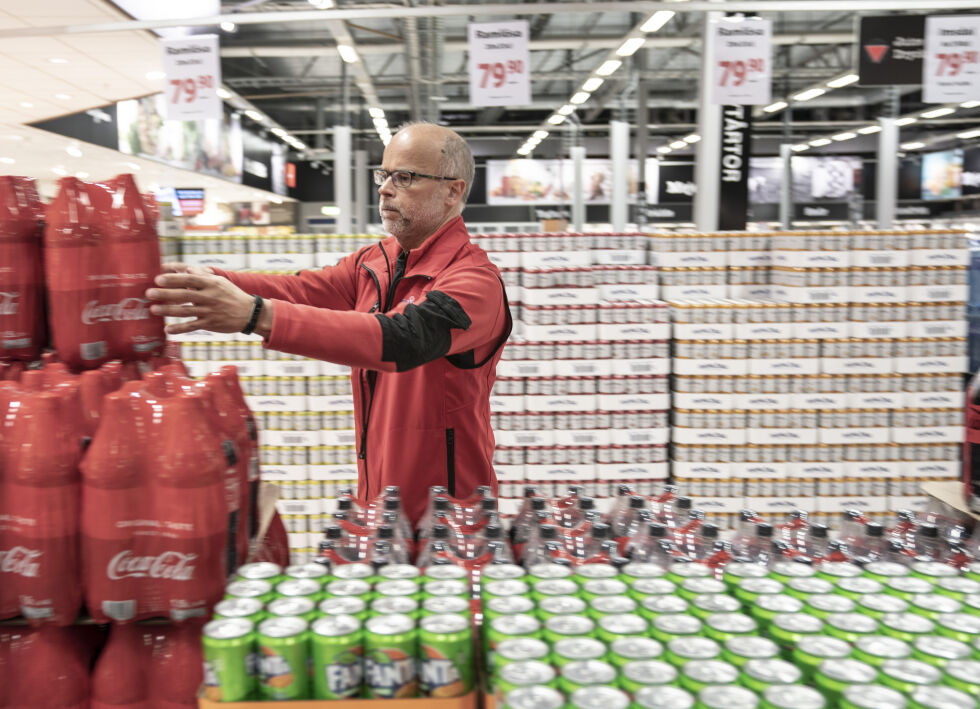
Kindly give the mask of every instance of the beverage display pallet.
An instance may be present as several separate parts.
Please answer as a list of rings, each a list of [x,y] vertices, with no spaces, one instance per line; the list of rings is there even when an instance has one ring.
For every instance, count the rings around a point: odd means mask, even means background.
[[[293,709],[366,709],[462,709],[477,709],[481,706],[480,693],[476,690],[460,697],[446,698],[423,697],[407,699],[371,699],[325,700],[261,701],[223,702],[206,699],[202,690],[198,695],[198,709],[267,709],[278,707]]]

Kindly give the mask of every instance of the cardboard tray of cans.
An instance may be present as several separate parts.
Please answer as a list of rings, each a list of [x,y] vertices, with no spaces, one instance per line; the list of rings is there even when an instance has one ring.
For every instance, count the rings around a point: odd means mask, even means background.
[[[368,708],[385,709],[476,709],[480,706],[479,691],[475,689],[469,693],[460,697],[444,698],[423,697],[407,699],[369,699],[323,700],[262,701],[256,700],[237,702],[226,702],[216,701],[205,698],[203,687],[198,696],[198,709],[268,709],[272,707],[288,707],[290,709],[362,709]]]

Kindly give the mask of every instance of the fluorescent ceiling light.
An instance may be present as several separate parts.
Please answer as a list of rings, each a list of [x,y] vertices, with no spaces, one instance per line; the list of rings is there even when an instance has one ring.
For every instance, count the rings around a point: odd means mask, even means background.
[[[912,124],[917,122],[917,118],[909,116],[907,117],[900,118],[895,121],[896,125],[900,126],[904,126]]]
[[[570,104],[582,104],[589,100],[590,96],[589,92],[580,91],[573,95],[570,99]]]
[[[84,171],[79,171],[75,173],[75,177],[79,179],[87,179],[90,175],[88,172]]]
[[[529,148],[523,146],[517,150],[517,154],[524,156],[528,155],[531,152]]]
[[[974,108],[980,106],[980,100],[969,100],[971,101],[964,102],[960,104],[960,107],[967,109]]]
[[[269,198],[272,203],[278,204],[282,204],[283,202],[282,198],[281,198],[277,196],[272,196]]]
[[[657,152],[662,154],[666,154],[670,152],[671,152],[671,148],[668,146],[664,145],[657,148]]]
[[[63,93],[57,93],[59,94],[55,94],[55,98],[62,100],[69,100],[72,98],[71,95]]]
[[[55,64],[65,64],[69,63],[69,60],[59,57],[54,57],[49,59],[49,62]]]
[[[271,132],[275,135],[279,137],[284,138],[288,135],[284,129],[279,127],[271,128]]]
[[[557,110],[557,113],[564,116],[568,116],[576,110],[574,106],[570,104],[566,104]]]
[[[532,136],[535,139],[540,141],[549,136],[549,132],[544,130],[538,130],[533,133]]]
[[[228,33],[234,33],[237,29],[237,25],[233,22],[225,21],[221,22],[219,26],[221,30]]]
[[[980,137],[980,128],[978,128],[956,134],[956,137],[962,139],[969,139],[973,138]]]
[[[30,102],[24,101],[25,102],[20,102],[20,106],[24,108],[32,108],[34,104]]]
[[[251,109],[244,112],[246,116],[254,121],[259,122],[263,121],[264,117],[263,114],[256,110],[251,110]]]
[[[818,139],[810,140],[809,145],[813,147],[822,147],[831,144],[831,140],[823,138]]]
[[[645,33],[651,33],[656,32],[661,29],[664,25],[672,19],[675,14],[673,11],[660,10],[652,14],[644,23],[639,30]]]
[[[346,44],[337,44],[337,50],[344,62],[349,63],[355,63],[360,60],[354,47]]]
[[[918,141],[911,142],[903,143],[899,146],[904,150],[916,150],[925,147],[925,143]]]
[[[860,77],[856,74],[848,74],[827,82],[827,86],[833,88],[841,88],[857,82]]]
[[[834,141],[844,141],[856,138],[858,133],[847,131],[849,132],[844,132],[831,136]]]
[[[373,118],[385,118],[385,114],[384,110],[379,107],[369,107],[369,115]]]
[[[219,87],[216,91],[218,97],[224,100],[230,99],[232,97],[232,93],[223,87]]]
[[[372,120],[374,125],[377,129],[387,128],[389,124],[385,118],[376,118]]]
[[[8,157],[0,157],[0,163],[5,164],[13,164],[16,162],[15,159]]]
[[[788,106],[788,102],[780,100],[773,103],[763,108],[763,112],[771,113],[783,110]]]
[[[826,93],[826,90],[822,88],[812,88],[799,93],[791,97],[794,101],[803,102],[807,101],[820,96]]]
[[[857,132],[863,135],[868,135],[880,132],[882,130],[881,126],[877,125],[870,125],[864,127],[857,130]]]
[[[554,114],[549,117],[547,123],[554,125],[559,125],[565,121],[566,117],[558,114]]]
[[[943,107],[935,109],[920,114],[921,117],[927,119],[932,119],[937,118],[955,113],[955,109],[950,107]]]
[[[139,164],[132,162],[125,162],[124,165],[134,172],[140,171],[141,167]]]
[[[683,139],[686,143],[691,144],[697,143],[701,140],[701,136],[697,134],[692,134],[687,136]]]
[[[592,92],[599,88],[603,83],[604,79],[596,77],[592,77],[585,82],[582,87],[582,90],[588,92]]]
[[[150,71],[145,74],[145,78],[152,81],[161,80],[166,78],[166,73],[158,70],[159,71]]]
[[[613,59],[605,61],[596,71],[596,74],[600,76],[609,76],[619,69],[622,65],[622,61]]]
[[[334,8],[335,4],[334,0],[308,0],[309,4],[313,6],[318,9],[329,9]]]
[[[806,144],[796,144],[791,147],[791,150],[795,152],[799,152],[803,151],[808,150],[810,146]]]
[[[66,153],[73,157],[78,158],[82,157],[83,153],[79,146],[75,144],[71,144],[65,149]]]
[[[66,169],[61,165],[53,167],[51,171],[60,176],[65,176],[68,174]]]
[[[681,140],[670,142],[669,146],[673,149],[679,150],[687,147],[689,145],[685,141]]]
[[[623,57],[632,56],[645,42],[645,37],[634,37],[624,41],[622,45],[616,50],[616,54]]]

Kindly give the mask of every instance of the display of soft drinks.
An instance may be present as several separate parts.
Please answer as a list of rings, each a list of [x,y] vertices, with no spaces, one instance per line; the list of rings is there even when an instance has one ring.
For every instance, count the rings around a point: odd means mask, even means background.
[[[44,278],[41,255],[41,218],[43,210],[33,179],[24,177],[0,176],[0,263],[5,267],[0,270],[0,360],[34,361],[38,358],[46,341],[46,317],[43,304]]]

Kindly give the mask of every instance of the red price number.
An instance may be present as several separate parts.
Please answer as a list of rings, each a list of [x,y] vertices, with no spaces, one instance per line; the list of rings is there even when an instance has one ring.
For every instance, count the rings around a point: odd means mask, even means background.
[[[209,90],[214,88],[214,77],[211,75],[201,75],[197,77],[189,77],[182,79],[173,79],[169,82],[172,88],[171,99],[171,103],[176,104],[181,102],[188,103],[193,103],[197,98],[201,90]]]
[[[747,77],[752,73],[762,73],[765,69],[765,60],[762,58],[753,58],[746,60],[734,60],[736,61],[724,60],[720,61],[719,65],[722,70],[722,75],[720,81],[720,86],[727,86],[730,84],[737,87],[743,85]]]
[[[957,52],[949,53],[937,53],[936,56],[938,63],[936,71],[936,75],[942,77],[953,77],[957,76],[966,64],[975,64],[978,60],[978,53],[974,51],[970,51],[961,53]]]
[[[481,89],[486,87],[491,80],[494,88],[499,88],[503,86],[506,81],[508,75],[515,74],[520,74],[524,72],[524,65],[522,60],[509,60],[505,62],[485,63],[481,63],[476,66],[483,72],[480,84]]]

